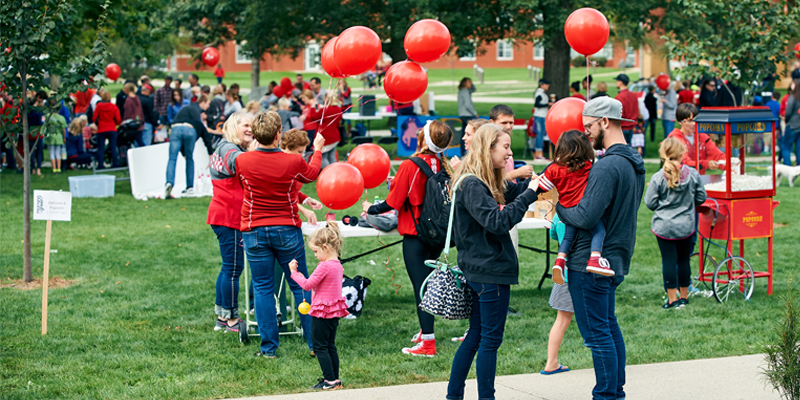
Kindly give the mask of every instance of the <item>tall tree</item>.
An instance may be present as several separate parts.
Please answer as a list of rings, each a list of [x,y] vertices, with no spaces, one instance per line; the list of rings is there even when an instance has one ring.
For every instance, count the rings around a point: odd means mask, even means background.
[[[795,57],[790,52],[790,39],[797,36],[796,22],[800,16],[800,8],[794,0],[776,0],[772,1],[750,0],[727,1],[723,0],[677,0],[669,3],[663,24],[671,34],[662,38],[668,40],[668,48],[672,58],[682,60],[688,63],[681,70],[692,79],[707,76],[716,76],[742,88],[751,88],[772,74],[779,72],[785,76],[788,71],[777,71],[777,65],[789,63]]]
[[[57,105],[63,100],[69,101],[69,94],[81,89],[85,89],[84,82],[97,87],[94,77],[103,74],[106,40],[103,30],[108,0],[102,5],[96,27],[97,35],[88,54],[84,54],[83,49],[62,45],[70,40],[76,25],[83,24],[82,15],[67,0],[5,0],[0,3],[0,42],[10,49],[0,53],[0,80],[6,87],[6,91],[13,97],[15,106],[7,115],[0,116],[2,123],[0,133],[6,135],[15,149],[18,141],[23,142],[23,154],[16,153],[23,159],[24,176],[23,241],[24,251],[23,281],[32,282],[30,225],[31,209],[30,161],[33,148],[30,144],[30,136],[36,136],[40,129],[46,129],[49,119],[42,128],[32,129],[28,126],[27,114],[30,110],[46,111],[40,107],[34,107],[27,95],[28,91],[40,90],[46,87],[46,76],[51,75],[63,75],[60,88],[50,101]],[[21,124],[11,122],[18,112]]]

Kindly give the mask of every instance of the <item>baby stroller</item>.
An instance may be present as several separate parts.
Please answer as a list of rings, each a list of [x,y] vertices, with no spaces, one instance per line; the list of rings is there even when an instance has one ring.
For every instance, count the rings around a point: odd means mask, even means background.
[[[117,129],[117,150],[119,166],[124,167],[128,165],[127,158],[127,150],[132,147],[133,142],[134,143],[139,132],[139,128],[142,126],[142,122],[129,119],[122,122]],[[103,158],[104,163],[108,165],[112,165],[112,153],[110,145],[105,147]],[[93,135],[90,140],[90,153],[96,153],[98,145],[97,140],[97,136]]]

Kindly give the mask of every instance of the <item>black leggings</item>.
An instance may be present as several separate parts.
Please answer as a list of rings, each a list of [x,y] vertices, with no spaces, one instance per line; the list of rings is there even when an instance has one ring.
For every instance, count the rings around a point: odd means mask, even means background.
[[[676,289],[679,287],[688,287],[691,282],[690,257],[694,246],[691,237],[678,240],[668,240],[657,237],[658,244],[662,255],[662,270],[665,289]]]
[[[339,321],[339,318],[327,319],[312,317],[311,326],[311,332],[312,346],[316,357],[320,365],[325,380],[332,382],[339,379],[339,360],[338,351],[335,344],[336,333]]]
[[[433,270],[423,263],[427,260],[436,260],[442,252],[441,248],[429,246],[413,235],[409,235],[403,237],[403,255],[407,271],[413,287],[416,304],[416,309],[422,334],[434,334],[434,317],[430,314],[418,307],[421,302],[420,291],[423,283],[427,277]]]

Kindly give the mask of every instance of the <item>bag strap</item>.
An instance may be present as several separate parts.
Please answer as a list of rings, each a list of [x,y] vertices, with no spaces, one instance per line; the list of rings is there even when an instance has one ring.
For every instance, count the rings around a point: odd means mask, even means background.
[[[443,255],[444,253],[444,261],[447,262],[447,255],[449,254],[449,250],[451,241],[454,213],[456,194],[459,185],[463,179],[469,176],[474,176],[474,174],[469,173],[461,176],[455,184],[453,188],[452,195],[447,233]]]
[[[434,175],[433,171],[423,159],[419,157],[411,157],[410,160],[416,164],[421,171],[425,174],[427,178],[429,178]]]

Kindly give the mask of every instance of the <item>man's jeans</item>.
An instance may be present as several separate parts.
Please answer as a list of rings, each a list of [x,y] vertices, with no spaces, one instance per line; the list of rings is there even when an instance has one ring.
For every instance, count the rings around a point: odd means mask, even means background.
[[[176,165],[179,152],[186,158],[186,188],[193,187],[194,181],[194,164],[193,155],[195,143],[197,139],[196,133],[194,127],[182,126],[177,126],[172,129],[170,137],[169,148],[169,156],[167,170],[167,182],[174,186],[175,182]]]
[[[302,290],[298,284],[288,277],[292,274],[287,265],[293,260],[297,260],[299,272],[308,278],[306,263],[304,243],[301,229],[294,226],[263,226],[242,233],[245,250],[251,270],[255,299],[255,311],[261,337],[261,351],[269,355],[275,355],[279,344],[279,332],[276,315],[275,288],[275,262],[276,258],[286,275],[289,286],[297,305],[304,301],[311,302],[311,292]],[[298,314],[306,341],[309,349],[312,348],[311,335],[311,316]]]
[[[152,144],[153,136],[154,129],[152,124],[148,123],[144,123],[144,129],[138,132],[135,139],[137,147],[141,147],[148,146]]]
[[[465,381],[477,352],[476,370],[479,400],[490,399],[495,399],[495,391],[494,386],[497,362],[497,352],[502,342],[510,298],[510,285],[483,284],[468,282],[472,297],[472,308],[467,335],[454,356],[448,388],[447,399],[462,400],[464,395]]]
[[[536,132],[536,137],[534,149],[536,151],[543,151],[543,142],[546,135],[547,135],[546,130],[546,117],[534,117],[534,121]]]
[[[666,119],[662,119],[662,124],[664,132],[664,138],[668,137],[668,136],[674,129],[675,125],[675,121],[668,120]]]
[[[626,353],[624,341],[615,314],[615,302],[616,288],[625,280],[623,276],[606,277],[590,273],[568,270],[569,291],[572,297],[575,318],[585,346],[591,349],[596,379],[596,385],[592,392],[593,400],[613,400],[626,397],[623,388],[625,382]]]
[[[630,146],[632,142],[633,130],[622,130],[626,143]]]
[[[796,132],[790,128],[788,124],[787,124],[784,131],[780,147],[784,164],[791,166],[792,164],[791,158],[793,147],[795,147],[794,151],[797,164],[800,165],[800,132]]]
[[[239,279],[244,267],[243,247],[241,242],[242,238],[242,234],[239,230],[228,227],[216,225],[211,226],[218,239],[222,261],[222,265],[216,283],[215,313],[222,318],[231,319],[239,317],[238,303],[239,291]]]

